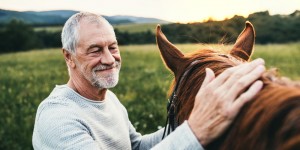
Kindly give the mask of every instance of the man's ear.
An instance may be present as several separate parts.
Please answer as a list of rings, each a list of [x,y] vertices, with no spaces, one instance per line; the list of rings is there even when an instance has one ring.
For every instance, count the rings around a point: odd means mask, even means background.
[[[76,64],[75,65],[74,58],[72,56],[72,54],[68,51],[64,49],[62,49],[63,55],[66,62],[69,67],[75,68]]]

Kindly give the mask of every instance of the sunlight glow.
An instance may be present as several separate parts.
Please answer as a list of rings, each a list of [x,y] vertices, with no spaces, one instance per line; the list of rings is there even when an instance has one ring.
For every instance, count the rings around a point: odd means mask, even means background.
[[[5,9],[21,11],[26,11],[31,10],[35,11],[56,10],[69,10],[88,11],[105,15],[127,15],[156,18],[174,22],[189,22],[202,21],[211,18],[215,20],[222,20],[226,18],[230,18],[237,14],[246,17],[252,13],[262,11],[269,11],[271,15],[276,14],[291,14],[296,10],[300,10],[300,0],[241,0],[208,0],[210,1],[204,0],[89,0],[85,1],[79,0],[25,0],[1,0],[1,9]]]

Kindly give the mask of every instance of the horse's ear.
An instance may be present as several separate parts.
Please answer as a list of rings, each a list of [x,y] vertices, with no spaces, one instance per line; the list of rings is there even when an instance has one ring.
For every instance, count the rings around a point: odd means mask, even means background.
[[[253,48],[255,40],[255,33],[253,25],[250,22],[246,21],[246,25],[244,29],[241,33],[237,39],[236,43],[234,44],[233,48],[230,53],[232,55],[240,58],[247,61],[249,60],[253,52]]]
[[[184,56],[179,49],[178,49],[170,42],[168,40],[164,34],[162,33],[160,25],[157,25],[156,30],[156,41],[160,51],[162,58],[164,61],[167,67],[173,71],[174,73],[177,72],[178,68],[176,67],[180,67],[179,63],[180,65],[182,63],[182,59]]]

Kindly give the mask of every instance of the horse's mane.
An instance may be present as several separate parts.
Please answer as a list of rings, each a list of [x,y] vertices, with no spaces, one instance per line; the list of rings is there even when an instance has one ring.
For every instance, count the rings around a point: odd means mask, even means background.
[[[265,143],[273,143],[273,145],[259,145],[261,149],[276,148],[274,143],[283,144],[279,147],[286,149],[290,149],[291,143],[285,143],[282,139],[291,137],[294,134],[298,134],[296,139],[292,141],[299,145],[300,141],[300,84],[290,80],[288,78],[279,76],[274,69],[265,72],[260,79],[264,82],[264,87],[254,100],[245,106],[237,117],[232,126],[223,137],[220,138],[208,146],[208,149],[244,149],[245,144],[249,144],[254,146],[253,149],[256,149],[261,142],[259,138],[272,139],[268,137],[259,137],[262,132],[268,132],[262,136],[269,136],[277,137]],[[184,74],[188,65],[196,60],[199,60],[194,66],[181,80],[182,80],[179,86],[180,92],[178,92],[177,111],[177,115],[179,124],[188,118],[193,107],[195,96],[202,83],[205,76],[205,68],[209,68],[213,70],[217,76],[226,69],[245,62],[237,58],[235,58],[227,54],[221,54],[211,50],[201,50],[185,56],[186,62],[177,73],[177,75]],[[179,80],[175,78],[173,85]],[[238,136],[243,137],[239,142]],[[298,132],[293,133],[295,129]],[[234,139],[237,141],[228,141]],[[246,140],[249,143],[245,143]]]
[[[170,89],[169,94],[170,96],[172,90],[174,89],[175,84],[180,84],[176,82],[178,82],[180,76],[182,81],[181,82],[178,89],[181,91],[178,93],[178,97],[181,101],[177,101],[178,111],[179,109],[178,115],[179,123],[181,123],[187,118],[191,111],[193,107],[193,102],[189,102],[194,100],[195,96],[196,95],[191,93],[198,90],[193,90],[195,89],[199,89],[203,80],[205,76],[205,68],[209,68],[215,71],[216,76],[217,75],[224,71],[227,68],[231,67],[235,65],[235,63],[226,59],[215,59],[215,55],[217,55],[214,51],[206,49],[207,50],[200,50],[196,52],[188,54],[189,55],[184,58],[186,59],[185,64],[182,64],[178,71],[178,73],[173,82]],[[185,72],[185,68],[187,68],[194,60],[199,60],[199,61],[195,63],[190,71],[185,74],[185,77],[181,77]],[[179,98],[181,97],[186,97],[183,99]],[[213,65],[215,64],[221,64],[219,65]]]

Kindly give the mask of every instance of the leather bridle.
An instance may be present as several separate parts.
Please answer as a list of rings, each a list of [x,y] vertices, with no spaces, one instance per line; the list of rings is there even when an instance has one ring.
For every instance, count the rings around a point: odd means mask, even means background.
[[[186,77],[186,76],[192,69],[196,63],[200,61],[201,60],[195,60],[189,65],[183,75],[179,77],[179,79],[177,83],[176,83],[172,93],[169,98],[168,100],[167,109],[167,117],[165,125],[164,133],[163,134],[162,139],[168,135],[177,128],[178,124],[177,115],[177,108],[176,104],[178,100],[178,97],[177,97],[179,86],[181,85],[182,79]]]

